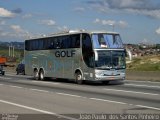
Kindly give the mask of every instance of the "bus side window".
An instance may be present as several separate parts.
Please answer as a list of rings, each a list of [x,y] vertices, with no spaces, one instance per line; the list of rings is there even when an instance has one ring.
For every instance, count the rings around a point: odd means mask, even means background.
[[[53,49],[54,47],[54,42],[51,42],[49,48],[49,49]]]
[[[25,50],[27,50],[27,51],[31,50],[30,45],[30,41],[25,41]]]
[[[61,48],[64,49],[69,48],[70,42],[70,37],[68,36],[63,36],[63,38],[61,44]]]
[[[56,49],[60,49],[61,47],[60,39],[62,38],[58,37],[56,39],[55,37],[54,44],[54,48]]]
[[[61,46],[59,41],[57,41],[56,44],[56,48],[60,48],[60,46]]]
[[[77,35],[72,35],[71,37],[72,45],[71,43],[71,48],[80,48],[80,34],[75,34]]]
[[[75,43],[75,47],[78,48],[80,48],[80,39],[76,39]]]

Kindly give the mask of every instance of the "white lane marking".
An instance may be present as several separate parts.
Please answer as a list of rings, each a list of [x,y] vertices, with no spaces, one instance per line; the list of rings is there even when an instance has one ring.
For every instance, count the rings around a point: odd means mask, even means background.
[[[88,99],[101,101],[113,103],[121,104],[125,105],[123,104],[127,104],[127,103],[116,101],[109,100],[96,98],[90,98]]]
[[[156,110],[160,111],[160,108],[153,107],[140,105],[136,105],[134,106],[145,108]]]
[[[35,111],[47,114],[51,114],[56,115],[56,113],[51,112],[39,109],[27,106],[15,103],[3,100],[0,100],[1,103],[4,103],[12,105],[23,108]]]
[[[30,81],[33,82],[38,83],[51,84],[57,85],[61,83],[48,82],[40,81]]]
[[[32,76],[25,75],[21,75],[11,74],[5,74],[8,76],[12,77],[16,77],[27,78],[31,78]]]
[[[12,78],[4,77],[0,77],[0,79],[7,79],[5,80],[10,79]]]
[[[123,92],[137,94],[143,94],[148,95],[152,95],[156,96],[160,94],[148,93],[142,92],[130,91],[123,90],[113,89],[108,89],[104,88],[103,90],[110,91]]]
[[[22,88],[24,87],[17,86],[9,85],[11,87],[18,88]]]
[[[56,94],[68,96],[75,97],[82,97],[82,96],[70,94],[62,93],[56,93]]]
[[[160,108],[150,107],[151,106],[138,105],[130,104],[122,102],[109,100],[96,98],[89,98],[81,96],[69,94],[63,93],[56,93],[56,94],[69,96],[74,97],[86,98],[84,99],[88,98],[86,99],[96,100],[100,101],[113,103],[127,105],[135,106],[140,107],[144,107],[149,109],[158,110],[160,111]],[[0,102],[2,102],[8,104],[14,105],[20,107],[32,110],[40,112],[47,114],[53,114],[53,113],[46,111],[30,107],[14,103],[8,102],[9,101],[0,100]],[[48,91],[38,89],[28,89],[31,90],[42,92],[50,92]],[[71,118],[66,117],[68,116],[62,116],[55,113],[56,115],[60,117],[64,117],[68,119],[76,120],[77,119]],[[23,87],[15,86],[11,86],[10,84],[10,87],[20,88],[24,88]],[[0,84],[0,85],[4,85],[5,84]]]
[[[94,100],[107,102],[120,104],[125,105],[136,106],[142,108],[146,108],[154,110],[156,110],[160,111],[160,108],[153,107],[149,106],[140,105],[130,104],[122,102],[115,101],[102,99],[96,98],[90,98],[88,99]]]
[[[159,83],[160,85],[160,82],[147,81],[140,81],[136,80],[138,81],[130,80],[124,80],[128,82],[129,82],[142,83],[147,83],[145,82],[154,83]]]
[[[156,88],[160,88],[160,86],[156,86],[144,85],[131,84],[123,84],[129,86],[130,86],[143,87]]]
[[[49,92],[49,91],[37,89],[28,89],[31,90],[41,92]]]
[[[45,114],[49,114],[53,115],[67,119],[72,120],[78,120],[76,119],[71,117],[63,116],[65,115],[60,115],[56,113],[44,110],[31,107],[19,104],[7,101],[3,100],[0,100],[1,103],[3,103],[15,106],[27,109],[39,112]]]

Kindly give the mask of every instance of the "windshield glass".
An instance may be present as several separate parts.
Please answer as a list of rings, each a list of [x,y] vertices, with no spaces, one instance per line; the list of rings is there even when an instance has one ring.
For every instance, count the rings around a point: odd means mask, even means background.
[[[123,48],[123,44],[119,34],[113,34],[102,33],[98,34],[93,34],[92,37],[93,45],[95,49],[104,48]]]
[[[98,55],[98,61],[95,62],[95,67],[99,69],[124,69],[126,67],[125,64],[125,52],[123,51],[97,51]]]

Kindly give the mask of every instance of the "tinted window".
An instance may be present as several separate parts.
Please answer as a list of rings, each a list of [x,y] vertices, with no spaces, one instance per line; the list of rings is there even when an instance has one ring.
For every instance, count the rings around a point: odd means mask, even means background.
[[[56,37],[42,38],[38,39],[30,40],[25,41],[25,50],[30,50],[28,51],[35,50],[40,50],[55,49],[59,49],[74,48],[79,48],[80,46],[80,34],[75,34],[77,35],[69,35]]]
[[[93,60],[94,56],[92,48],[92,44],[90,36],[87,34],[82,34],[82,49],[83,57],[84,61],[88,67],[94,67],[94,65]]]
[[[79,48],[80,46],[80,34],[76,35],[72,35],[71,38],[71,48]]]
[[[30,50],[30,46],[29,48],[30,44],[29,46],[29,41],[25,41],[25,50]]]
[[[82,45],[83,49],[93,50],[92,49],[92,45],[91,40],[89,35],[85,34],[83,34],[82,39]]]
[[[70,36],[64,36],[60,39],[62,39],[61,42],[61,47],[62,49],[69,48],[71,43]]]

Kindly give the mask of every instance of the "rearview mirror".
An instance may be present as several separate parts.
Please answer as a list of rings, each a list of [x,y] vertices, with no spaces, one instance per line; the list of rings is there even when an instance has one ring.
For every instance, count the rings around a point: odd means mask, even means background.
[[[95,61],[98,61],[98,55],[97,51],[94,51],[95,55]]]

